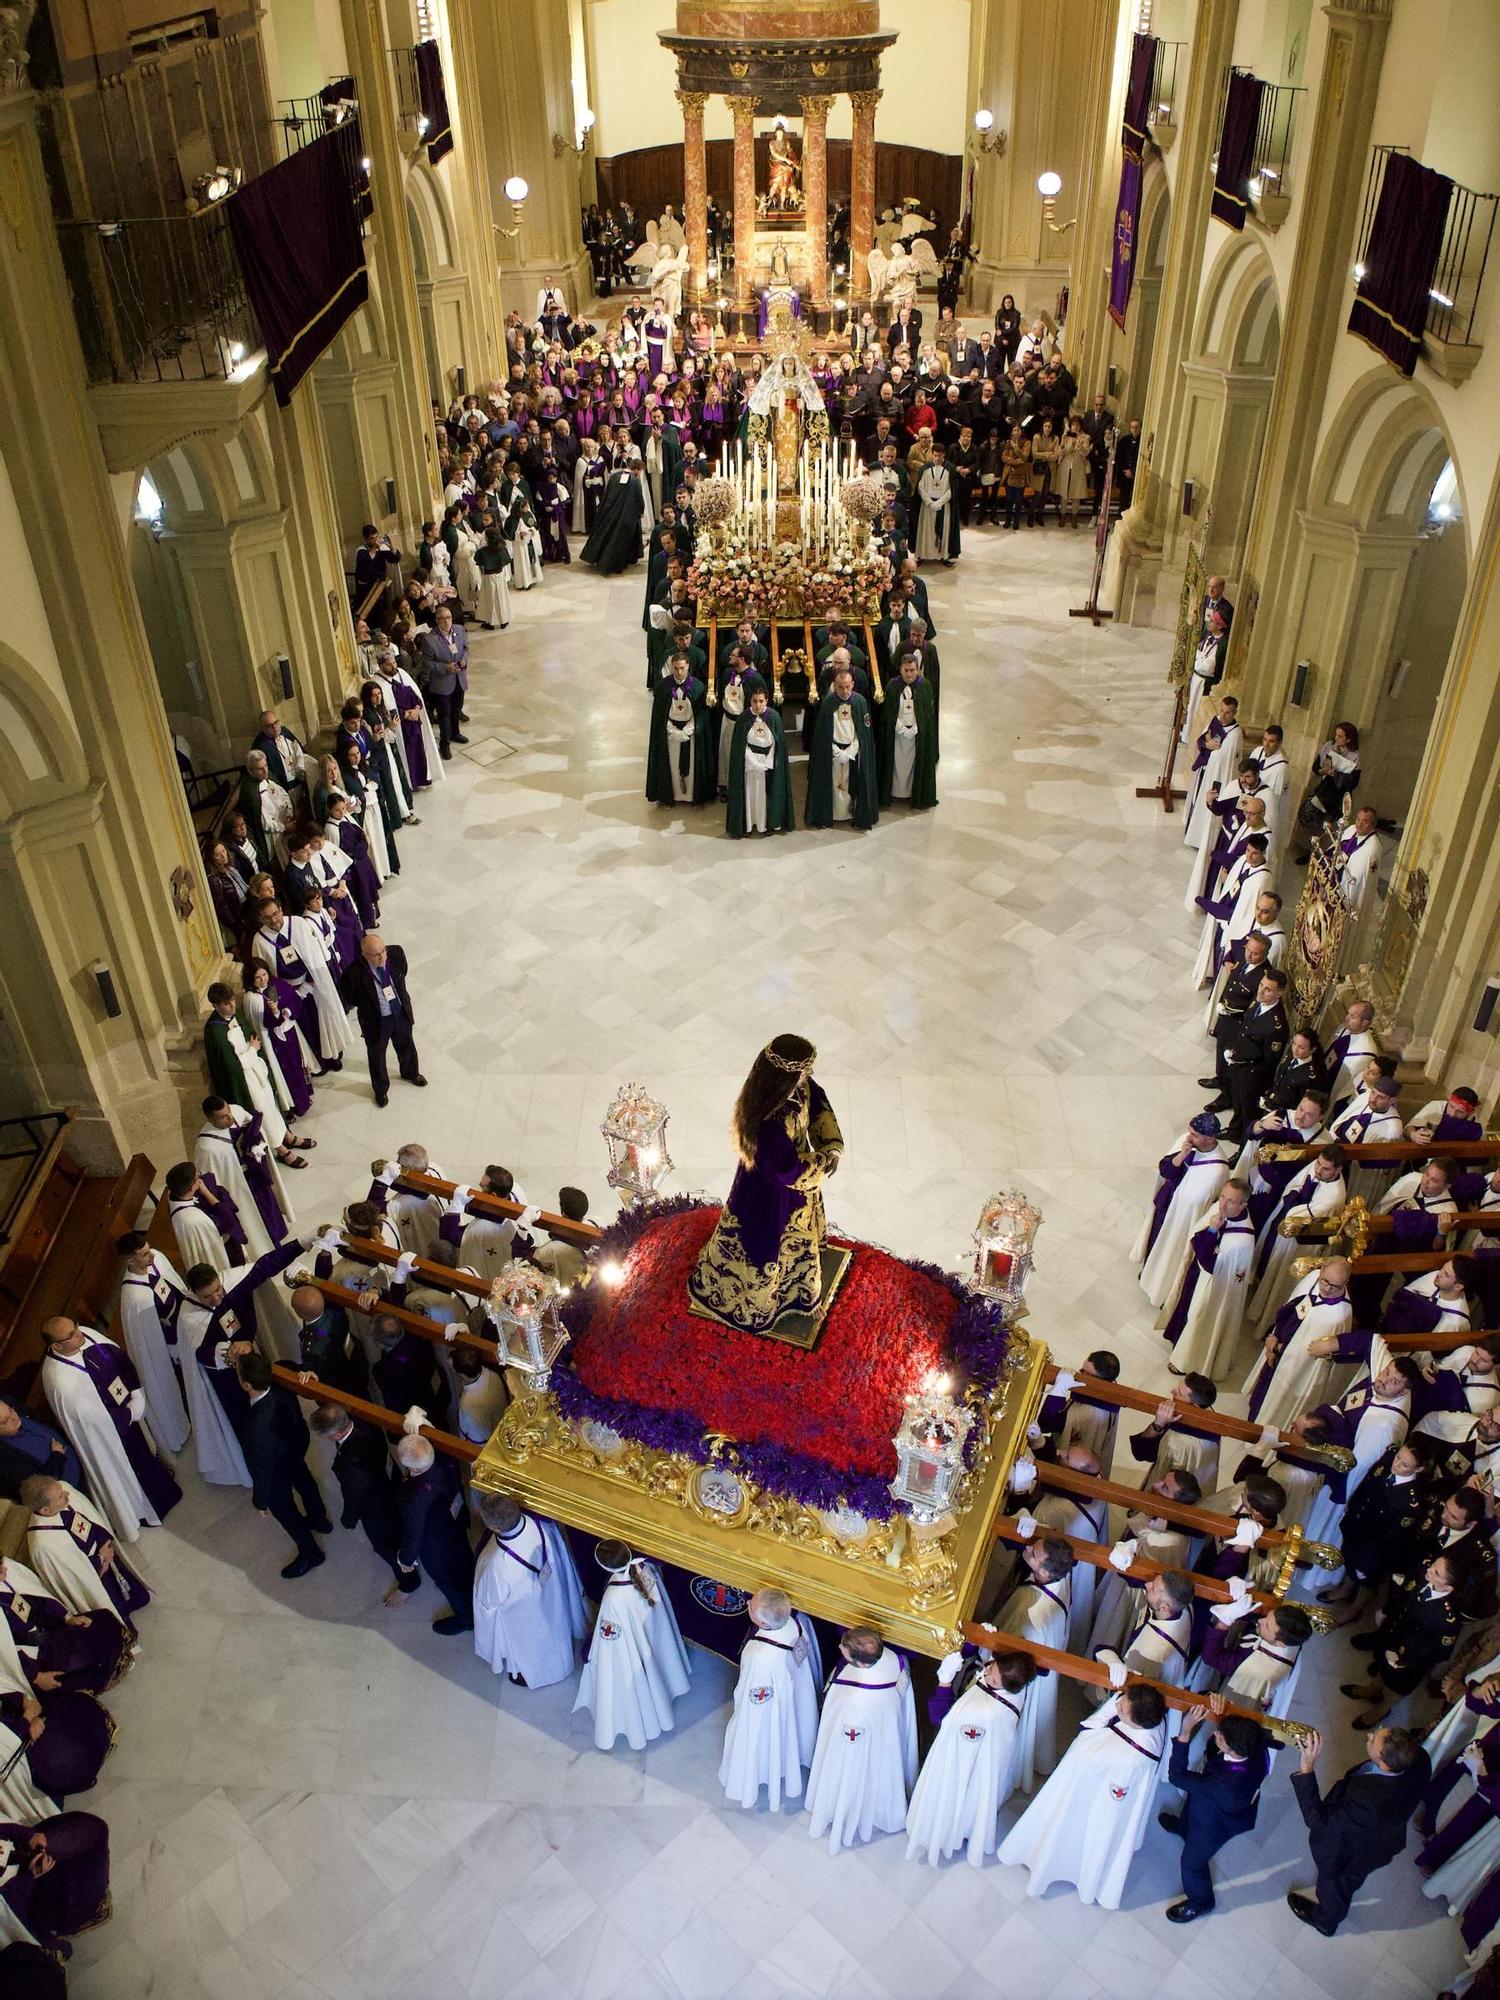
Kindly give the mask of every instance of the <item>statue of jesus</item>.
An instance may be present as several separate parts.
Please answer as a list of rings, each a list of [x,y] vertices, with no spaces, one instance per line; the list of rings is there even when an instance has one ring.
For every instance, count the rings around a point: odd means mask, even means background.
[[[798,156],[789,133],[784,126],[779,125],[773,130],[770,141],[770,159],[771,169],[768,196],[768,207],[775,209],[795,208],[798,204]]]
[[[801,1036],[783,1033],[770,1041],[757,1057],[737,1100],[732,1124],[739,1161],[728,1199],[689,1279],[689,1296],[716,1318],[745,1332],[764,1333],[786,1313],[813,1314],[822,1298],[821,1255],[826,1229],[821,1186],[838,1167],[843,1151],[842,1133],[826,1096],[811,1075],[817,1050]]]

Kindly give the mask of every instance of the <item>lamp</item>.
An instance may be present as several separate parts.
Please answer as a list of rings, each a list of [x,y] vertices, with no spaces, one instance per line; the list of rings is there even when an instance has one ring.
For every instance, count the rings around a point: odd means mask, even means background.
[[[902,1421],[893,1441],[899,1468],[888,1489],[918,1527],[930,1528],[938,1524],[949,1511],[951,1500],[963,1472],[964,1449],[974,1422],[973,1411],[953,1401],[949,1377],[935,1373],[927,1378],[919,1392],[907,1395]]]
[[[654,1193],[673,1165],[664,1137],[670,1112],[641,1086],[633,1083],[620,1086],[600,1129],[608,1148],[610,1163],[607,1179],[609,1186],[624,1190],[635,1202]]]
[[[1061,177],[1055,171],[1047,170],[1038,177],[1037,188],[1042,200],[1044,220],[1048,229],[1054,234],[1064,234],[1076,226],[1077,217],[1060,224],[1055,219],[1055,203],[1063,185]]]
[[[221,202],[238,189],[243,181],[243,171],[236,167],[217,165],[193,180],[191,194],[185,205],[188,214],[195,213]]]
[[[985,1203],[974,1233],[975,1251],[971,1281],[974,1289],[1003,1306],[1008,1321],[1019,1307],[1032,1266],[1034,1239],[1043,1219],[1039,1210],[1022,1194],[1014,1190],[1000,1192]]]
[[[519,235],[523,214],[523,206],[529,195],[529,183],[521,175],[513,175],[504,182],[503,193],[510,203],[515,225],[508,228],[495,224],[496,233],[508,239],[513,239]]]
[[[554,157],[559,158],[569,151],[581,156],[587,149],[596,120],[592,110],[586,106],[579,115],[576,139],[571,142],[561,134],[553,133],[551,140]]]
[[[975,111],[973,120],[974,142],[978,150],[986,155],[1003,156],[1007,148],[1008,136],[1005,131],[995,131],[994,114],[985,107]]]
[[[525,1375],[529,1388],[542,1393],[549,1387],[551,1367],[569,1338],[556,1309],[561,1293],[555,1279],[531,1265],[517,1261],[493,1281],[484,1311],[495,1328],[499,1362]]]

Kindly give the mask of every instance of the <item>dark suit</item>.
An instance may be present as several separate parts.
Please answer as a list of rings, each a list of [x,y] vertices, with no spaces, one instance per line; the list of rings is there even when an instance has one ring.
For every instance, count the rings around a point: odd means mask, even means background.
[[[1355,1893],[1370,1873],[1394,1859],[1404,1849],[1407,1824],[1431,1778],[1429,1758],[1422,1751],[1410,1769],[1396,1776],[1377,1772],[1364,1763],[1348,1772],[1323,1797],[1315,1773],[1292,1772],[1291,1783],[1310,1836],[1309,1848],[1317,1870],[1316,1894],[1322,1926],[1331,1932],[1343,1921]]]
[[[455,625],[445,636],[435,629],[418,637],[417,649],[425,691],[439,731],[440,756],[450,757],[450,742],[461,734],[460,722],[467,685],[467,638],[464,629]]]
[[[397,1493],[399,1478],[389,1458],[386,1436],[372,1425],[355,1420],[348,1436],[336,1447],[332,1463],[341,1498],[340,1525],[346,1529],[361,1528],[375,1553],[392,1568],[403,1588],[415,1589],[416,1579],[402,1580],[395,1564],[402,1530]]]
[[[891,321],[886,337],[887,349],[893,354],[900,345],[909,347],[914,362],[920,341],[922,318],[920,310],[912,309],[904,322],[897,317]]]
[[[299,1327],[299,1343],[302,1368],[315,1374],[320,1382],[349,1393],[362,1396],[367,1393],[368,1368],[363,1351],[351,1336],[347,1314],[341,1306],[326,1304],[318,1318]]]
[[[355,1010],[361,1034],[366,1044],[372,1086],[378,1105],[387,1102],[389,1086],[387,1051],[394,1044],[401,1076],[409,1081],[419,1075],[420,1067],[412,1033],[413,1013],[406,986],[407,965],[404,950],[398,946],[387,947],[386,970],[390,975],[393,999],[388,1012],[382,1012],[380,985],[370,964],[361,956],[345,974],[345,997]]]
[[[1232,1133],[1242,1135],[1255,1121],[1262,1092],[1270,1082],[1291,1037],[1284,1002],[1262,1009],[1255,1000],[1246,1011],[1231,1016],[1222,1036],[1215,1029],[1219,1047],[1218,1075],[1233,1107]]]
[[[299,1558],[320,1555],[313,1524],[327,1524],[327,1512],[319,1487],[305,1460],[310,1436],[296,1397],[289,1391],[275,1385],[250,1405],[241,1439],[247,1465],[252,1477],[252,1502],[258,1510],[268,1511],[294,1541]]]
[[[18,1501],[21,1480],[44,1472],[60,1478],[83,1491],[89,1490],[74,1448],[54,1428],[27,1412],[18,1408],[22,1428],[14,1435],[0,1440],[0,1496]]]
[[[1189,1767],[1190,1744],[1179,1738],[1172,1746],[1167,1782],[1187,1795],[1172,1830],[1182,1838],[1181,1879],[1184,1898],[1198,1911],[1216,1907],[1209,1861],[1230,1838],[1255,1827],[1260,1791],[1269,1770],[1269,1753],[1264,1749],[1241,1764],[1226,1760],[1210,1737],[1200,1770]]]
[[[407,1573],[421,1567],[447,1598],[453,1614],[465,1627],[473,1627],[472,1601],[475,1559],[467,1534],[465,1517],[454,1520],[453,1510],[458,1494],[458,1478],[451,1461],[439,1456],[427,1471],[415,1477],[402,1477],[399,1490],[401,1533],[398,1560]]]
[[[403,1413],[414,1405],[424,1407],[434,1424],[441,1426],[446,1420],[448,1401],[447,1391],[436,1362],[434,1346],[416,1333],[406,1332],[375,1360],[371,1372],[380,1399],[390,1409]]]

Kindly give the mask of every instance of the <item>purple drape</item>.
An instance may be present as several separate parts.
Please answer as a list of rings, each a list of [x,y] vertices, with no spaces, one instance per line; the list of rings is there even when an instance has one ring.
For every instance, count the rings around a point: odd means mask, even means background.
[[[1143,167],[1140,157],[1126,152],[1122,164],[1112,249],[1109,315],[1123,332],[1135,273]]]
[[[1138,32],[1134,37],[1123,115],[1122,144],[1127,157],[1142,158],[1147,135],[1151,103],[1151,91],[1159,43],[1153,35]]]
[[[1230,71],[1210,213],[1236,231],[1244,229],[1249,207],[1249,189],[1262,102],[1266,87],[1262,80],[1246,72]]]
[[[1422,343],[1431,287],[1443,241],[1454,183],[1404,153],[1389,154],[1349,325],[1408,378],[1413,374]]]
[[[414,52],[420,110],[429,123],[424,136],[429,163],[435,165],[452,150],[453,143],[440,48],[434,40],[427,40],[416,44]]]
[[[230,235],[265,346],[277,401],[285,407],[304,374],[369,294],[360,218],[350,185],[346,158],[349,134],[343,127],[306,146],[242,187],[228,202]]]

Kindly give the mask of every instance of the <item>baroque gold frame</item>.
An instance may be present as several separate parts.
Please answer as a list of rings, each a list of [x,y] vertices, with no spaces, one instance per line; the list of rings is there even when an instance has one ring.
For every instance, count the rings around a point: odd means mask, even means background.
[[[800,1609],[842,1624],[871,1623],[890,1641],[936,1658],[958,1644],[958,1627],[976,1614],[1012,1461],[1024,1450],[1027,1427],[1040,1406],[1047,1355],[1045,1347],[1013,1326],[1005,1369],[993,1392],[980,1402],[981,1440],[973,1464],[963,1477],[955,1511],[930,1532],[917,1531],[904,1515],[873,1524],[863,1539],[842,1536],[817,1509],[760,1489],[739,1464],[732,1439],[707,1437],[709,1461],[731,1467],[746,1496],[733,1516],[704,1508],[695,1490],[702,1463],[624,1439],[615,1453],[590,1446],[546,1391],[539,1394],[508,1373],[514,1400],[473,1467],[473,1483],[483,1491],[505,1493],[569,1526],[622,1538],[643,1553],[748,1590],[774,1585],[786,1589]]]

